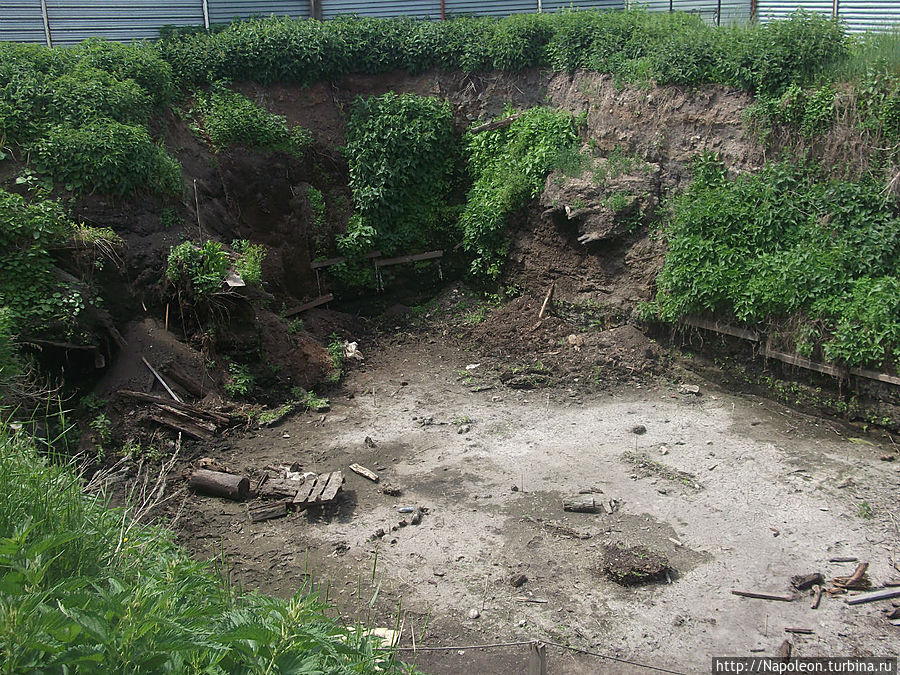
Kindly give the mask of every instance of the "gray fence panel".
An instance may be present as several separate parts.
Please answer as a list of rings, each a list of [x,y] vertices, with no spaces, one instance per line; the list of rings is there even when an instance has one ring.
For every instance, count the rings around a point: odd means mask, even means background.
[[[389,17],[406,16],[423,18],[440,19],[441,15],[440,0],[411,0],[399,2],[395,0],[322,0],[322,18],[327,20],[342,15],[355,15],[371,17]]]
[[[285,16],[293,18],[307,18],[310,13],[309,0],[208,0],[208,12],[210,24],[229,23],[236,19],[246,19],[256,16]]]
[[[101,37],[106,39],[127,42],[144,38],[157,38],[161,27],[168,25],[184,26],[203,25],[202,0],[133,0],[127,3],[104,0],[47,0],[47,6],[53,45],[72,45],[90,37]]]
[[[40,0],[3,0],[0,10],[0,39],[7,41],[30,42],[46,42]]]
[[[886,31],[894,29],[900,29],[900,0],[840,0],[838,16],[843,22],[849,32],[863,32],[868,30],[879,31]]]
[[[621,10],[625,9],[625,0],[542,0],[542,11],[547,12],[552,12],[569,9],[582,10],[590,9],[595,10]]]
[[[801,8],[807,11],[823,13],[831,17],[833,6],[832,0],[803,0],[799,1],[779,0],[759,0],[757,7],[758,19],[763,22],[786,19],[792,14]]]
[[[472,15],[485,16],[497,16],[501,17],[519,13],[537,13],[537,0],[497,0],[489,2],[482,0],[445,0],[446,12],[448,16]]]
[[[634,2],[630,5],[635,8],[642,7],[652,11],[682,11],[699,15],[711,24],[725,25],[738,23],[743,24],[749,23],[751,16],[751,5],[750,0],[722,0],[720,4],[715,0],[670,0],[649,0],[645,2]],[[722,15],[716,20],[720,11]]]

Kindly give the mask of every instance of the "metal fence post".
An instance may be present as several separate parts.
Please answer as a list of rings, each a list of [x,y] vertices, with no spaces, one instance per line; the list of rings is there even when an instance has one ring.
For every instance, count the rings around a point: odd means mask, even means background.
[[[203,15],[204,27],[207,31],[210,29],[209,12],[208,4],[208,0],[202,0],[202,11]]]
[[[836,21],[839,17],[839,4],[840,0],[833,0],[832,14],[832,18]]]
[[[722,0],[718,0],[717,3],[716,20],[716,24],[717,26],[721,26],[721,16],[722,4]]]
[[[48,47],[53,47],[52,43],[49,20],[48,12],[47,7],[46,0],[41,0],[42,17],[45,35],[46,42]]]

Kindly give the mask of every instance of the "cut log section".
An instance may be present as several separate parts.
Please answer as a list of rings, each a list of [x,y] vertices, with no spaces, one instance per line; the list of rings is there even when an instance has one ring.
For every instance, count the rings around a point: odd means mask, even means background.
[[[293,498],[293,505],[299,509],[330,502],[334,500],[344,481],[344,477],[341,471],[323,474],[311,479],[304,482]]]
[[[282,479],[269,479],[258,488],[258,497],[270,499],[279,499],[292,501],[298,492],[304,484],[300,480]]]
[[[250,488],[249,478],[235,475],[202,469],[198,469],[193,472],[188,482],[189,486],[193,491],[213,496],[217,496],[238,501],[243,501],[249,496]]]
[[[564,499],[563,506],[564,511],[584,513],[597,513],[598,506],[594,498],[593,494],[577,494]]]

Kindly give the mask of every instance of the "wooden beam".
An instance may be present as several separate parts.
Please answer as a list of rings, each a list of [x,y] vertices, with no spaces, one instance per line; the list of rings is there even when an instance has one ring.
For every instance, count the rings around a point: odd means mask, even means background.
[[[849,597],[846,600],[846,604],[851,605],[855,605],[886,599],[900,597],[900,588],[894,587],[872,592]]]
[[[337,257],[324,260],[310,262],[310,269],[318,269],[335,265],[346,261],[346,257]]]
[[[374,262],[378,267],[385,267],[404,263],[424,261],[443,257],[443,250],[434,251],[391,258],[383,258],[375,259]]]
[[[757,332],[717,321],[712,321],[701,317],[693,316],[686,316],[681,319],[682,323],[691,326],[757,342],[761,339]]]
[[[807,358],[778,351],[766,348],[761,351],[765,357],[775,359],[793,365],[841,378],[845,377],[848,372],[844,369],[837,366],[815,362]]]
[[[523,113],[520,112],[502,119],[489,122],[470,129],[469,133],[476,134],[501,128],[508,126],[521,117]]]
[[[291,309],[285,312],[284,317],[289,318],[303,312],[331,301],[335,298],[331,293],[325,295]]]

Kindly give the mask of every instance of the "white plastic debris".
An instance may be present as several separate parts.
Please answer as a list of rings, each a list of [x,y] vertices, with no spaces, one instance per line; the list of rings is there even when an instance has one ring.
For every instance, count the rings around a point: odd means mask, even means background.
[[[359,351],[357,342],[350,342],[344,341],[344,357],[348,359],[352,358],[360,361],[364,360],[363,354]]]

